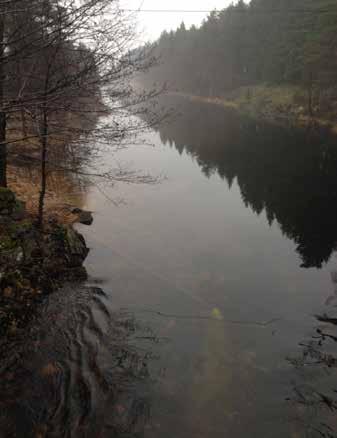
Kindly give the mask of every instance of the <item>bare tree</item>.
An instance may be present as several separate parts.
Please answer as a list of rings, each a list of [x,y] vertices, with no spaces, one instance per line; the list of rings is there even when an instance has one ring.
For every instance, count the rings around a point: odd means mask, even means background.
[[[19,30],[15,30],[6,54],[1,65],[10,65],[13,85],[9,95],[2,99],[5,123],[8,117],[20,117],[23,126],[21,138],[14,140],[14,142],[28,138],[36,138],[40,145],[41,188],[38,210],[38,222],[42,227],[44,203],[47,187],[48,173],[56,170],[79,172],[73,163],[63,159],[55,163],[55,154],[50,154],[51,145],[54,153],[60,145],[76,138],[77,142],[71,141],[73,157],[82,152],[84,142],[97,145],[103,142],[118,147],[126,144],[133,135],[146,127],[145,123],[130,117],[130,113],[135,114],[143,111],[142,103],[157,94],[156,90],[144,94],[135,94],[129,82],[136,72],[148,68],[154,61],[146,52],[134,50],[135,28],[132,15],[120,11],[118,0],[84,0],[80,2],[66,1],[38,0],[28,8],[27,1],[21,0],[19,4],[24,4],[25,8],[11,12],[12,20],[17,26],[27,14],[33,13],[30,23]],[[86,172],[115,181],[125,180],[129,182],[148,182],[154,180],[147,176],[142,176],[117,168],[101,173],[92,169]],[[0,143],[2,147],[2,165],[4,178],[1,184],[5,186],[6,163],[6,127],[2,138],[0,129]],[[101,123],[95,127],[88,125],[86,121],[108,113],[112,114],[107,123]],[[27,132],[27,120],[30,120],[31,130]],[[75,118],[82,123],[75,125],[71,121]]]

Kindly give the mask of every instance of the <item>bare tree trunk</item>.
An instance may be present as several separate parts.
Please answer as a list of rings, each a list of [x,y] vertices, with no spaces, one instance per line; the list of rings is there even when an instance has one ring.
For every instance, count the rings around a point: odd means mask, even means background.
[[[24,79],[25,76],[22,71],[22,67],[20,63],[21,62],[17,62],[16,71],[17,78],[19,79],[19,93],[18,97],[21,104],[20,111],[21,125],[22,133],[24,138],[27,137],[27,130],[26,117],[23,99],[22,94],[25,88],[27,82],[28,81]],[[29,73],[30,76],[33,73],[34,69],[34,62]]]
[[[6,133],[6,113],[4,110],[4,82],[5,78],[4,65],[4,33],[5,21],[4,14],[0,13],[0,187],[7,187],[7,156]],[[4,7],[2,5],[0,12],[2,12]]]
[[[27,136],[27,128],[25,112],[23,108],[22,107],[20,111],[21,115],[21,122],[23,137],[26,138]]]
[[[308,113],[310,117],[313,117],[313,77],[312,73],[310,73],[308,87]]]
[[[38,225],[40,229],[43,229],[44,213],[44,208],[45,198],[47,186],[47,165],[48,143],[49,128],[48,119],[48,89],[50,77],[51,61],[49,60],[48,62],[44,84],[44,90],[42,108],[42,126],[40,132],[41,154],[41,184],[39,200],[38,211]]]
[[[317,98],[317,114],[319,115],[321,112],[321,105],[322,97],[322,93],[321,88],[319,83]]]
[[[39,199],[38,212],[38,224],[39,228],[43,229],[44,211],[44,205],[47,186],[47,158],[48,136],[48,121],[47,110],[46,105],[43,110],[43,117],[41,137],[41,186]]]
[[[6,134],[6,113],[4,112],[0,112],[0,187],[7,187],[7,155]]]

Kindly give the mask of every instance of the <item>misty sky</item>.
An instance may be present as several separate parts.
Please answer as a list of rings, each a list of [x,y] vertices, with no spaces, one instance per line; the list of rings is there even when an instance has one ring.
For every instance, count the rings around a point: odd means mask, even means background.
[[[191,24],[199,25],[207,14],[203,13],[152,13],[146,12],[138,14],[139,29],[143,30],[142,37],[145,40],[153,40],[157,38],[164,29],[169,30],[177,28],[183,20],[188,28]],[[132,9],[138,9],[141,5],[141,9],[167,9],[190,10],[203,10],[222,9],[232,3],[232,0],[142,0],[122,0],[121,2],[124,7]]]

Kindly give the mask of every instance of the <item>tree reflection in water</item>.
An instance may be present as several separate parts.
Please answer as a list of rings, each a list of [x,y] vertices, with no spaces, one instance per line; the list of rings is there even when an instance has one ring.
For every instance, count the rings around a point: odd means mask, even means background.
[[[321,267],[330,257],[337,247],[337,171],[337,137],[330,134],[326,128],[302,129],[291,126],[287,127],[240,116],[237,112],[221,107],[175,97],[166,97],[165,105],[176,108],[178,104],[177,116],[171,122],[163,124],[157,128],[163,143],[173,146],[181,153],[185,152],[193,156],[207,177],[216,173],[231,186],[235,177],[240,189],[243,202],[258,215],[264,213],[270,225],[276,220],[283,233],[295,242],[304,267]]]
[[[304,268],[320,268],[330,260],[332,254],[337,248],[337,137],[326,128],[318,127],[299,128],[292,125],[288,126],[241,116],[234,110],[180,98],[177,116],[171,122],[159,126],[157,130],[163,143],[176,148],[180,154],[185,152],[193,157],[207,177],[217,173],[231,187],[235,178],[241,192],[242,201],[258,215],[265,214],[269,225],[276,221],[284,235],[294,241]],[[336,312],[337,288],[337,271],[331,275],[335,293],[326,300],[329,310],[324,309],[315,316],[316,326],[308,338],[300,344],[301,354],[287,359],[296,369],[297,380],[292,384],[293,391],[288,403],[294,403],[295,422],[299,425],[299,437],[305,429],[305,436],[331,438],[337,437],[336,415],[337,409],[337,316]],[[164,103],[177,109],[177,97],[168,97]]]

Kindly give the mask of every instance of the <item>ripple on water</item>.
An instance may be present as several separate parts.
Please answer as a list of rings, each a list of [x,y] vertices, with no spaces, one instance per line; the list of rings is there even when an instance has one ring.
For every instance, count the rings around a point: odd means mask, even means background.
[[[130,343],[132,337],[141,330],[130,312],[111,313],[104,294],[100,289],[95,288],[67,286],[49,298],[38,310],[38,314],[27,328],[12,338],[0,341],[0,437],[82,437],[141,436],[150,414],[150,407],[148,391],[150,353],[148,348],[141,350]]]

